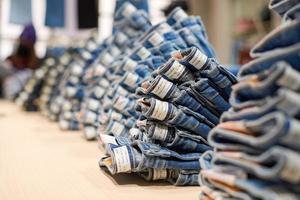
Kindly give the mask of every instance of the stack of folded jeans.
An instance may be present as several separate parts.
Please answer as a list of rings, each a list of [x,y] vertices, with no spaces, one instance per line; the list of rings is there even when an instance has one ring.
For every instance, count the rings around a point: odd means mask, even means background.
[[[300,9],[300,1],[288,0],[271,0],[270,7],[283,17],[283,23],[265,37],[251,50],[251,54],[255,59],[242,67],[239,73],[239,83],[234,85],[230,101],[232,108],[222,115],[220,124],[215,127],[209,134],[208,139],[209,144],[213,146],[215,150],[206,152],[200,159],[200,165],[206,168],[200,171],[199,181],[201,186],[200,199],[288,199],[293,200],[300,199],[300,97]]]
[[[45,76],[50,68],[52,68],[55,63],[55,59],[60,55],[50,55],[52,56],[47,56],[42,62],[41,66],[37,69],[33,71],[32,75],[30,78],[23,87],[23,88],[18,94],[15,99],[16,104],[20,106],[26,111],[37,111],[38,109],[38,100],[41,94],[41,90],[43,86],[45,83],[44,78],[45,80]]]
[[[113,174],[120,173],[137,173],[147,180],[166,180],[176,185],[198,185],[198,176],[200,167],[198,160],[202,153],[211,149],[207,142],[208,132],[219,122],[219,118],[224,111],[228,110],[230,106],[228,101],[232,85],[236,83],[235,77],[231,74],[214,59],[214,52],[209,43],[201,20],[197,17],[189,17],[181,8],[176,8],[167,18],[166,22],[162,22],[152,27],[143,35],[132,43],[132,51],[127,51],[118,59],[111,62],[107,67],[105,75],[111,83],[106,93],[101,100],[101,106],[97,106],[98,113],[93,118],[98,121],[99,142],[105,146],[106,155],[100,159],[99,165]],[[103,52],[106,58],[109,52]]]

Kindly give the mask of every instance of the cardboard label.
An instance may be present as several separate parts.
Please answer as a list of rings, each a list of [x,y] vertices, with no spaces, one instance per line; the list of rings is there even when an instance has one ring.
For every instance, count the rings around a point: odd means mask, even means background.
[[[280,176],[284,179],[296,184],[300,182],[300,173],[299,169],[300,161],[300,155],[297,153],[290,151],[286,151],[285,153],[286,159],[282,171],[280,172]]]
[[[117,169],[117,173],[126,172],[130,172],[131,170],[131,166],[129,154],[126,146],[123,146],[116,148],[112,151],[114,151],[114,157],[116,164]]]
[[[153,169],[153,180],[163,180],[167,178],[167,169]]]
[[[106,70],[104,66],[99,63],[99,64],[96,65],[94,69],[94,75],[97,76],[103,76]]]
[[[125,65],[124,66],[124,70],[127,71],[133,72],[135,69],[137,65],[137,63],[131,59],[129,57],[126,61]]]
[[[100,105],[99,101],[94,99],[89,99],[88,106],[89,109],[95,111],[97,111]]]
[[[298,91],[300,88],[300,80],[299,82],[300,75],[297,71],[289,67],[288,66],[285,70],[284,74],[278,79],[278,84],[287,88],[294,90],[294,91]]]
[[[99,86],[95,88],[94,93],[97,98],[101,98],[105,93],[105,91],[101,86],[100,88]]]
[[[205,64],[207,60],[207,56],[204,54],[199,50],[197,50],[193,57],[189,62],[192,66],[193,65],[196,69],[201,70],[201,69]]]
[[[97,115],[93,112],[89,111],[87,112],[86,112],[85,116],[85,120],[83,120],[87,123],[93,124],[96,120],[97,119]]]
[[[122,133],[125,128],[124,125],[121,124],[121,123],[114,121],[112,126],[110,130],[112,133],[118,136]]]
[[[163,121],[167,116],[168,112],[168,102],[158,101],[160,100],[155,100],[155,106],[152,114],[151,117],[155,119]]]
[[[112,61],[113,63],[113,58],[109,53],[105,53],[102,58],[101,61],[103,64],[103,65],[108,66]]]
[[[105,144],[111,144],[118,145],[116,141],[115,137],[108,135],[104,134],[100,134],[101,141]]]
[[[183,74],[186,69],[186,67],[181,64],[177,61],[175,60],[172,65],[165,73],[166,76],[172,80],[176,80],[177,79]]]
[[[153,87],[152,93],[156,95],[162,99],[164,99],[166,96],[168,92],[169,92],[173,85],[174,84],[161,77],[159,81],[154,88]]]
[[[139,77],[136,75],[132,73],[127,73],[127,74],[124,80],[124,83],[128,86],[132,88],[135,88],[137,82]]]
[[[127,4],[124,8],[122,12],[122,14],[124,17],[128,17],[136,11],[136,8],[131,4]]]
[[[154,132],[152,138],[153,136],[153,139],[161,141],[165,141],[166,138],[168,133],[168,127],[160,124],[157,124],[155,127]]]
[[[137,51],[137,55],[141,58],[141,60],[148,58],[151,54],[145,47],[142,47],[142,49],[141,47],[139,51]]]
[[[126,107],[129,101],[129,99],[121,96],[119,96],[114,104],[114,108],[115,108],[119,111],[123,111]]]
[[[183,10],[179,9],[178,11],[174,13],[173,18],[177,21],[181,21],[183,19],[189,17],[187,15]]]
[[[164,39],[159,33],[155,32],[153,34],[148,40],[152,45],[153,46],[158,46],[160,44],[164,42]]]

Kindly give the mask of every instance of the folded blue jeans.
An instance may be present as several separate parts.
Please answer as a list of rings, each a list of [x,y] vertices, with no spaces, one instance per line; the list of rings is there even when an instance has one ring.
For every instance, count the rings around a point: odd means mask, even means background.
[[[136,141],[131,145],[125,145],[121,146],[112,144],[108,144],[106,147],[107,156],[101,158],[99,162],[100,167],[106,167],[112,174],[121,173],[139,172],[144,170],[148,168],[163,169],[200,170],[200,168],[198,160],[201,154],[197,153],[190,153],[180,154],[176,152],[170,150],[153,144],[145,143],[141,141]]]
[[[284,199],[288,199],[295,200],[299,198],[299,194],[291,192],[288,188],[282,187],[277,184],[273,182],[267,181],[251,177],[246,177],[246,173],[238,169],[233,167],[217,171],[213,170],[201,170],[199,179],[200,185],[204,185],[224,191],[234,198],[232,199],[246,199],[244,200],[258,199],[267,200],[272,199],[277,200]]]
[[[272,112],[257,119],[251,120],[244,119],[240,121],[230,121],[222,123],[215,127],[210,133],[208,138],[209,144],[218,149],[229,150],[236,150],[250,152],[254,153],[263,151],[275,145],[280,145],[294,149],[299,151],[300,145],[298,138],[299,137],[298,130],[300,125],[300,121],[287,116],[280,112]]]
[[[269,3],[269,7],[270,9],[275,11],[276,12],[281,16],[283,16],[288,10],[292,9],[295,5],[299,4],[299,1],[297,0],[271,0]]]
[[[205,139],[198,135],[195,135],[190,133],[186,131],[182,131],[174,127],[169,127],[165,125],[153,121],[147,120],[143,120],[145,121],[137,121],[137,125],[139,128],[141,130],[151,139],[156,141],[162,146],[170,149],[175,151],[186,152],[198,152],[202,153],[206,151],[206,150],[210,150],[211,148],[208,144]]]
[[[167,62],[160,66],[157,70],[152,73],[153,76],[156,76],[158,74],[162,76],[175,83],[180,84],[187,82],[187,81],[196,80],[196,78],[192,72],[186,67],[176,60],[172,58],[170,58]]]
[[[266,55],[279,49],[285,48],[296,44],[300,42],[299,33],[300,35],[300,21],[295,20],[289,23],[283,24],[272,31],[256,44],[251,50],[250,55],[253,57],[260,57]]]
[[[195,186],[199,185],[198,180],[199,172],[195,170],[184,170],[164,169],[155,169],[149,168],[142,172],[139,172],[139,175],[148,181],[152,181],[165,180],[176,186]]]
[[[289,21],[298,20],[300,16],[300,4],[299,4],[295,6],[286,12],[283,17],[283,21]]]
[[[300,43],[298,43],[285,48],[282,48],[268,54],[263,57],[254,60],[244,65],[243,66],[240,70],[238,76],[240,77],[251,74],[257,73],[268,69],[275,63],[279,61],[284,61],[290,64],[295,70],[299,71],[300,69],[299,65],[300,59],[299,50],[300,52]]]
[[[255,119],[268,113],[275,111],[281,111],[286,114],[294,117],[299,119],[300,109],[299,99],[300,95],[297,93],[287,89],[281,88],[274,94],[276,95],[269,96],[263,99],[257,100],[249,100],[244,102],[240,102],[232,97],[231,101],[230,101],[233,108],[227,112],[223,113],[221,117],[221,121],[248,119]]]
[[[273,146],[268,150],[257,156],[250,155],[240,152],[220,152],[216,153],[212,161],[214,168],[222,167],[231,166],[237,167],[243,170],[247,173],[255,176],[262,179],[276,182],[281,183],[282,181],[295,184],[299,184],[300,180],[300,154],[296,152],[283,147],[277,146]]]
[[[294,69],[288,64],[285,62],[277,62],[268,70],[263,71],[257,74],[249,75],[241,78],[239,83],[233,86],[233,90],[231,96],[232,102],[237,102],[242,103],[251,100],[261,99],[272,95],[280,88],[286,88],[296,92],[300,92],[300,73]]]
[[[152,98],[146,99],[148,98],[144,98],[137,101],[140,107],[142,115],[149,119],[158,120],[169,126],[175,126],[191,132],[201,136],[204,138],[207,138],[208,133],[214,125],[214,124],[209,121],[203,116],[199,114],[192,111],[185,107],[177,107],[171,103],[165,102]]]
[[[170,102],[176,105],[187,107],[195,112],[200,114],[204,116],[211,122],[216,125],[219,121],[219,117],[209,111],[206,107],[196,100],[191,96],[189,94],[186,90],[182,89],[171,82],[163,78],[163,77],[159,75],[154,78],[155,79],[150,79],[146,82],[141,87],[136,90],[136,94],[139,96],[153,96],[162,100]]]

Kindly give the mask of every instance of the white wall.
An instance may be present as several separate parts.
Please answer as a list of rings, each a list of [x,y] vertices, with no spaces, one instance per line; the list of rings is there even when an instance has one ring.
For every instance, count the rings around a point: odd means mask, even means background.
[[[36,46],[36,53],[41,57],[44,55],[49,39],[57,43],[68,44],[71,40],[84,38],[88,36],[89,31],[77,30],[77,17],[76,1],[72,0],[65,0],[66,17],[65,22],[66,25],[64,29],[50,29],[44,26],[45,10],[46,0],[32,0],[32,13],[33,23],[37,31],[38,39]],[[9,23],[9,14],[10,0],[0,0],[0,59],[3,59],[10,55],[13,50],[15,42],[22,30],[22,26]],[[112,31],[113,13],[115,5],[115,0],[99,0],[99,38],[103,39],[110,35]],[[149,0],[149,7],[151,20],[154,24],[162,21],[164,17],[161,9],[168,5],[171,0]]]

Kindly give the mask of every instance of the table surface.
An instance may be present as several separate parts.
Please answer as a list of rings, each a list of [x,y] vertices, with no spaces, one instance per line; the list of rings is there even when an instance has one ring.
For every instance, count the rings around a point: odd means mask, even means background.
[[[71,200],[91,200],[95,199],[116,200],[182,200],[197,199],[199,192],[199,187],[177,187],[164,183],[157,183],[143,181],[140,177],[127,174],[118,175],[113,177],[99,169],[98,164],[98,160],[103,153],[98,147],[97,142],[87,142],[80,132],[61,131],[57,123],[50,121],[39,113],[27,113],[22,111],[13,103],[5,101],[0,101],[0,199],[3,200]]]

